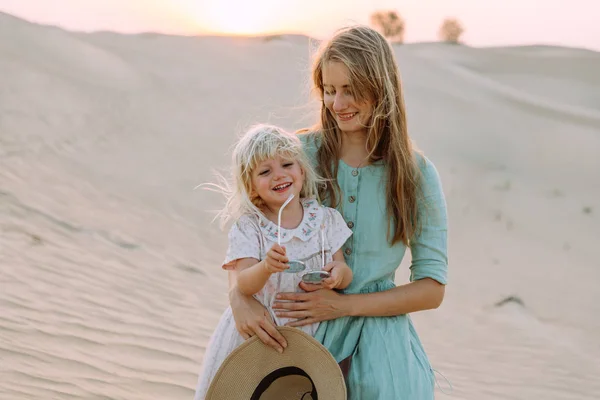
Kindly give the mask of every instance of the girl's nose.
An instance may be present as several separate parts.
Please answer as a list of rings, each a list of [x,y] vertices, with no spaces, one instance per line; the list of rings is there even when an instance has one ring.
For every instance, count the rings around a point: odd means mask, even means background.
[[[285,172],[282,168],[278,167],[276,168],[275,168],[273,172],[274,172],[274,179],[280,179],[284,177],[285,177]]]

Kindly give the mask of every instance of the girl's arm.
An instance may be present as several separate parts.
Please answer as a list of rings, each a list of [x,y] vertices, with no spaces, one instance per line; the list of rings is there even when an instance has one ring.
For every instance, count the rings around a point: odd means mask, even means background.
[[[245,258],[237,261],[235,269],[238,271],[237,276],[237,286],[241,294],[250,296],[255,294],[262,289],[272,273],[265,268],[265,262],[250,258]]]
[[[253,258],[248,258],[237,260],[236,268],[239,272],[237,276],[238,283],[238,287],[241,293],[247,295],[253,295],[262,289],[269,278],[272,274],[282,272],[290,267],[287,265],[288,259],[285,252],[285,248],[275,244],[268,251],[264,260],[260,261]]]

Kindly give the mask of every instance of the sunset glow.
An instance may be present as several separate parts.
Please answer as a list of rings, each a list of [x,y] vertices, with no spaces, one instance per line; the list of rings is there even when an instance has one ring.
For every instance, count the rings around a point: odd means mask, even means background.
[[[105,30],[129,33],[150,31],[171,34],[203,34],[248,35],[279,33],[298,33],[320,38],[328,36],[339,27],[355,23],[369,23],[369,15],[376,10],[397,10],[406,21],[405,42],[438,41],[437,32],[444,18],[457,17],[465,27],[464,42],[470,45],[481,46],[524,44],[550,44],[586,47],[600,49],[600,25],[596,22],[600,6],[588,0],[527,0],[491,3],[478,0],[437,0],[400,2],[393,0],[348,1],[344,0],[93,0],[0,0],[0,11],[33,21],[82,31]]]
[[[272,26],[282,2],[277,0],[273,0],[257,2],[241,0],[221,0],[208,3],[204,3],[202,7],[199,6],[197,11],[199,24],[205,29],[211,32],[223,34],[250,35],[265,33],[269,31]]]

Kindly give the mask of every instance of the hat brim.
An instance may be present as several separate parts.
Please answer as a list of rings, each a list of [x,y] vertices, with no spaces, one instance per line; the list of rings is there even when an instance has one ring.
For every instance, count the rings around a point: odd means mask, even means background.
[[[222,363],[208,389],[205,400],[249,400],[263,379],[275,371],[290,367],[295,367],[302,370],[310,377],[318,394],[318,398],[324,400],[347,400],[346,387],[341,369],[329,351],[320,343],[312,337],[299,329],[290,327],[277,327],[278,331],[285,337],[288,345],[282,354],[267,346],[256,336],[247,340],[234,350]]]

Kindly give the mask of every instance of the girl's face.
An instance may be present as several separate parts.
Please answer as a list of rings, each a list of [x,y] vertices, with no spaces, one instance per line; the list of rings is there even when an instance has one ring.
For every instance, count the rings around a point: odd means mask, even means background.
[[[350,73],[347,67],[343,63],[334,61],[329,61],[324,63],[322,71],[323,87],[323,97],[324,105],[334,117],[340,130],[345,133],[366,133],[368,124],[372,114],[373,104],[371,101],[358,102],[352,92],[350,84]]]
[[[260,197],[267,207],[271,209],[276,209],[280,208],[292,192],[298,198],[303,186],[305,175],[303,170],[298,162],[292,158],[284,158],[279,156],[272,159],[267,159],[259,163],[252,172],[251,176],[252,189],[252,197]]]

